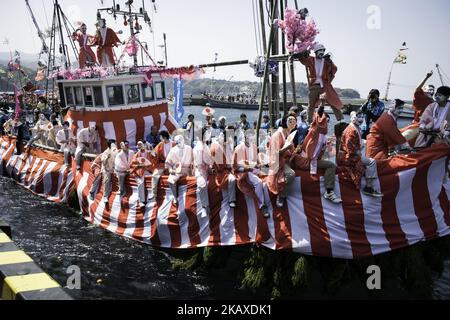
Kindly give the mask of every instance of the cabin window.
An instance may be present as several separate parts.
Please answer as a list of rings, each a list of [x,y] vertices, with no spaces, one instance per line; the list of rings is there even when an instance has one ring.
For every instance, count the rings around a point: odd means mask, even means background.
[[[92,88],[90,87],[83,87],[84,95],[85,106],[89,107],[93,107],[94,106],[93,95]]]
[[[74,105],[75,103],[73,94],[72,87],[66,87],[65,89],[66,101],[67,105]]]
[[[109,102],[109,106],[113,106],[124,105],[124,99],[123,88],[120,84],[116,86],[111,86],[107,87],[107,93]]]
[[[155,100],[154,95],[154,91],[153,86],[151,86],[145,83],[146,84],[142,84],[142,86],[144,102],[154,101]]]
[[[93,89],[95,104],[96,107],[104,107],[104,103],[103,96],[102,87],[98,86],[94,86]]]
[[[126,89],[127,101],[128,104],[134,104],[139,103],[141,102],[140,93],[140,89],[138,84],[133,84],[131,85],[126,85]]]
[[[166,95],[165,94],[165,87],[163,82],[159,82],[155,83],[156,98],[157,100],[161,100],[165,99]]]
[[[82,88],[80,87],[74,87],[75,99],[75,104],[78,106],[83,105],[83,97]]]

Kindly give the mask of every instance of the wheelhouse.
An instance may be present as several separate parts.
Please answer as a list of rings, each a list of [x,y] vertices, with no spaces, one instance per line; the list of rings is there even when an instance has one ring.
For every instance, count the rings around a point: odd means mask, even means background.
[[[94,111],[103,111],[127,109],[138,108],[145,106],[156,105],[167,102],[165,83],[159,76],[153,76],[153,81],[150,85],[143,75],[121,75],[112,77],[96,79],[60,80],[57,82],[62,85],[62,90],[61,94],[66,106],[78,109],[82,109]]]

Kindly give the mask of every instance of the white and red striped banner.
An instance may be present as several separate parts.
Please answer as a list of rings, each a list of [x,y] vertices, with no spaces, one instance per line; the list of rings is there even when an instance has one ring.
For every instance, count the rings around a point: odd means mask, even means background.
[[[82,129],[86,128],[95,123],[99,128],[99,133],[101,140],[101,144],[102,150],[106,149],[106,141],[112,139],[121,142],[128,140],[133,148],[139,140],[144,140],[150,132],[152,126],[156,126],[160,130],[166,130],[171,133],[178,128],[178,124],[169,112],[167,103],[148,106],[138,109],[133,109],[109,111],[91,111],[85,110],[83,111],[69,110],[66,119],[72,122],[72,128],[75,135]]]
[[[16,180],[18,184],[35,194],[54,202],[66,202],[71,191],[75,187],[73,177],[73,173],[64,164],[63,156],[60,154],[33,148],[29,154],[15,155],[15,139],[3,138],[0,137],[0,175],[11,177]]]
[[[450,149],[444,146],[435,146],[425,151],[380,162],[378,166],[379,178],[376,185],[385,196],[379,199],[368,197],[355,188],[352,182],[340,173],[336,177],[336,192],[343,198],[343,203],[338,205],[330,203],[321,196],[325,191],[322,177],[310,176],[308,172],[299,172],[285,207],[280,209],[275,206],[275,198],[271,196],[270,218],[265,220],[253,201],[237,191],[237,206],[235,210],[228,207],[228,193],[213,187],[214,176],[210,181],[210,199],[211,214],[204,217],[197,212],[198,198],[195,178],[180,181],[179,208],[173,206],[166,178],[161,178],[161,186],[156,203],[149,203],[145,209],[139,206],[137,189],[134,179],[129,179],[127,193],[121,205],[116,178],[108,206],[102,202],[103,186],[93,202],[88,197],[93,180],[88,161],[84,163],[83,171],[75,176],[73,181],[76,186],[83,214],[89,222],[122,236],[158,247],[179,249],[209,246],[228,246],[257,243],[275,250],[289,250],[310,255],[350,259],[372,256],[450,234],[450,182],[445,178],[448,174],[448,160]],[[11,151],[9,143],[3,142],[0,155],[3,175],[11,176],[8,170],[13,167],[18,174],[12,176],[23,185],[33,186],[30,190],[40,195],[54,195],[49,188],[58,190],[59,194],[65,193],[72,181],[71,172],[65,179],[61,166],[52,164],[42,153],[39,160],[33,153],[29,165],[15,158],[11,162]],[[150,178],[146,184],[150,188]]]

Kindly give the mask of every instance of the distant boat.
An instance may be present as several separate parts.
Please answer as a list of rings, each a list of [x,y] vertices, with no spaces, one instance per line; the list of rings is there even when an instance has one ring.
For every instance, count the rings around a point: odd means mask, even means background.
[[[236,109],[257,110],[259,110],[259,104],[253,104],[242,102],[232,102],[224,100],[218,100],[209,98],[208,101],[212,108],[217,108]],[[267,109],[268,108],[266,104],[265,109]]]

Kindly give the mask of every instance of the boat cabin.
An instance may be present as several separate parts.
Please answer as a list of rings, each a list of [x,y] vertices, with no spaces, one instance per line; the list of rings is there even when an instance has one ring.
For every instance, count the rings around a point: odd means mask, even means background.
[[[125,75],[112,76],[104,78],[95,78],[72,80],[58,80],[58,84],[62,85],[61,100],[65,101],[66,106],[89,111],[106,111],[139,108],[146,106],[156,105],[167,102],[165,84],[159,75],[153,75],[153,82],[150,86],[143,75],[139,74],[133,75],[127,74]]]

